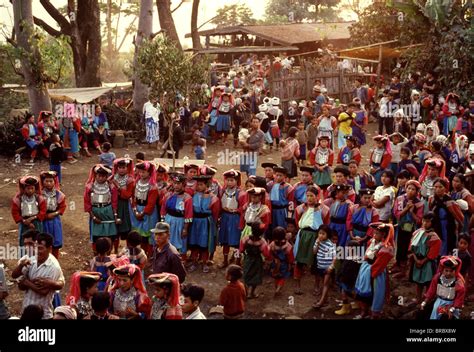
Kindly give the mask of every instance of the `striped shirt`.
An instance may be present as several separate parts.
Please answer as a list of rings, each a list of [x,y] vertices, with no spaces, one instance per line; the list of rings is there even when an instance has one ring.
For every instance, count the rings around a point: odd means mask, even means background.
[[[32,281],[37,278],[47,278],[56,281],[60,281],[65,282],[62,270],[56,258],[50,253],[48,258],[45,262],[38,266],[37,264],[36,257],[31,258],[31,264],[23,268],[23,274],[28,280]],[[43,307],[44,312],[43,319],[51,319],[53,316],[53,306],[52,302],[55,291],[51,290],[45,295],[41,295],[30,289],[26,290],[23,302],[23,309],[30,305],[39,305]]]
[[[316,256],[317,264],[317,268],[325,270],[329,268],[333,261],[336,255],[336,246],[329,238],[321,243],[315,242],[314,248],[317,248]]]

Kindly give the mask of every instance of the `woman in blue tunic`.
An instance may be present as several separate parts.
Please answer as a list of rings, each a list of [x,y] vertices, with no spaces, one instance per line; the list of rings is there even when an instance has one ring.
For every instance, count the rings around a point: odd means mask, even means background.
[[[279,226],[286,228],[287,224],[286,219],[293,217],[294,205],[294,191],[293,186],[285,181],[285,178],[287,174],[287,169],[283,167],[274,167],[275,181],[270,191],[270,199],[272,207],[272,222],[268,233],[271,237],[270,231]]]
[[[391,224],[379,223],[374,223],[370,225],[375,230],[373,238],[369,242],[355,285],[356,296],[361,306],[361,314],[355,318],[359,319],[366,318],[369,314],[369,305],[370,307],[370,315],[374,318],[379,318],[383,311],[384,303],[389,294],[387,290],[388,283],[387,266],[394,255],[394,229]]]
[[[313,182],[312,176],[314,169],[313,167],[301,166],[300,171],[301,181],[294,185],[294,194],[295,206],[298,206],[303,203],[307,202],[306,194],[308,187],[312,186],[317,188],[320,193],[321,189]]]
[[[228,92],[223,93],[219,102],[218,110],[218,114],[216,126],[216,131],[219,136],[222,134],[222,139],[223,145],[226,145],[226,140],[231,128],[231,121],[230,112],[234,105],[232,95]]]
[[[350,220],[352,216],[352,211],[353,203],[349,200],[345,199],[345,196],[350,187],[351,186],[343,184],[344,185],[335,185],[330,198],[325,200],[324,204],[330,208],[330,220],[329,227],[333,230],[337,232],[338,236],[338,246],[345,246],[347,241],[350,240],[349,234],[347,228],[348,228],[347,224]]]
[[[358,146],[362,146],[366,144],[366,136],[364,130],[367,123],[366,111],[361,109],[360,104],[361,103],[356,103],[355,112],[354,110],[355,118],[353,121],[352,128],[352,136],[356,137],[358,141]]]
[[[169,176],[173,183],[173,192],[169,192],[164,198],[161,209],[161,218],[170,225],[170,242],[181,254],[183,260],[186,260],[188,233],[189,224],[193,221],[193,209],[192,198],[189,194],[185,192],[186,176],[182,173],[176,173]]]
[[[220,196],[221,208],[220,224],[218,241],[221,246],[223,246],[223,263],[218,267],[223,268],[228,266],[228,258],[231,247],[238,249],[240,244],[241,233],[240,229],[240,218],[242,214],[242,210],[246,201],[246,196],[245,192],[239,189],[241,177],[240,172],[232,169],[227,171],[223,175],[225,184]]]
[[[193,208],[193,221],[190,228],[188,245],[191,249],[193,263],[188,270],[191,272],[196,271],[199,257],[201,257],[203,264],[203,272],[208,274],[209,270],[208,263],[209,253],[213,253],[215,248],[217,233],[217,224],[219,213],[220,204],[218,197],[209,192],[208,189],[212,176],[208,175],[202,175],[193,177],[197,181],[196,192],[193,196],[192,200]]]
[[[215,128],[217,122],[218,114],[218,109],[221,96],[222,92],[222,88],[220,87],[215,87],[213,91],[213,94],[211,100],[209,104],[208,109],[210,115],[209,118],[208,127]]]
[[[354,206],[352,212],[352,216],[348,225],[349,238],[348,241],[352,240],[356,242],[358,246],[365,248],[365,246],[372,235],[372,229],[369,227],[370,223],[379,222],[379,216],[376,210],[370,206],[370,200],[374,193],[374,191],[370,189],[361,189],[359,194],[360,196],[360,203]]]

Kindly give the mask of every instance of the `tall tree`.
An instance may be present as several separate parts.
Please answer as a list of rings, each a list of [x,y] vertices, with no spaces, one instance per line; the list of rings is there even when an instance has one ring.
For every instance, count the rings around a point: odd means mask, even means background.
[[[57,37],[64,35],[69,37],[72,50],[75,75],[76,87],[92,87],[101,85],[100,74],[101,48],[100,15],[98,0],[84,0],[78,1],[72,0],[68,0],[67,11],[68,20],[49,0],[40,0],[43,7],[57,23],[61,27],[59,31],[54,28],[41,19],[34,17],[34,22],[51,35]]]
[[[327,21],[334,21],[339,20],[337,10],[333,7],[337,6],[340,0],[290,0],[269,0],[267,4],[265,12],[265,23],[275,24],[278,23],[300,22],[307,21],[313,22],[322,20]]]
[[[161,29],[165,32],[166,36],[182,51],[182,48],[177,31],[175,25],[172,15],[171,6],[171,0],[156,0],[156,3],[158,11],[160,25]],[[180,6],[182,2],[178,5]]]
[[[51,103],[46,83],[45,83],[42,70],[43,66],[42,60],[39,49],[37,39],[34,32],[34,26],[32,10],[32,0],[12,0],[14,16],[14,30],[17,40],[15,45],[21,50],[21,69],[28,92],[31,110],[37,117],[41,110],[51,110]]]
[[[218,9],[216,15],[211,23],[215,24],[219,27],[224,27],[240,25],[251,25],[256,24],[257,20],[253,16],[253,12],[247,5],[243,4],[235,4],[231,5],[226,5]]]
[[[193,46],[193,48],[197,49],[201,49],[202,47],[200,40],[200,37],[198,31],[198,14],[200,2],[200,0],[193,0],[192,8],[191,21],[191,31]]]
[[[145,39],[150,39],[152,34],[153,22],[153,0],[140,0],[140,10],[138,28],[137,34],[134,42],[135,46],[134,63],[134,68],[137,67],[139,51]],[[148,86],[144,84],[138,75],[135,72],[133,77],[134,83],[133,100],[134,110],[141,112],[144,104],[147,100],[148,96]]]

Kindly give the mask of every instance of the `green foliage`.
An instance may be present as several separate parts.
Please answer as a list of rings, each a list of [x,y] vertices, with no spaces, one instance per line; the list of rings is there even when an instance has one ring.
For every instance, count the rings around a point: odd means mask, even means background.
[[[1,66],[0,75],[0,87],[4,84],[22,84],[23,82],[21,75],[16,74],[14,68],[16,57],[15,49],[11,45],[7,44],[0,44],[0,68]]]
[[[271,24],[282,24],[292,22],[299,22],[308,21],[312,22],[324,20],[325,21],[335,21],[340,20],[334,7],[338,5],[339,0],[317,0],[303,1],[295,0],[291,1],[285,0],[270,0],[266,6],[265,18],[264,23]]]
[[[107,60],[106,53],[102,51],[102,55],[100,72],[100,76],[103,77],[103,81],[108,83],[117,82],[123,82],[131,80],[133,72],[132,73],[133,57],[133,52],[123,53],[119,53],[115,54],[115,59],[111,61]]]
[[[138,56],[137,64],[135,68],[136,73],[142,82],[150,87],[151,93],[161,98],[160,100],[166,112],[170,112],[174,110],[175,98],[179,95],[189,97],[192,101],[199,90],[197,87],[208,81],[208,73],[210,65],[210,60],[206,57],[201,56],[193,57],[191,55],[180,50],[166,37],[161,35],[156,37],[153,41],[145,41],[139,51]]]
[[[257,23],[257,20],[253,17],[253,13],[251,9],[247,5],[241,4],[236,4],[232,5],[227,5],[217,10],[217,15],[211,22],[219,27],[223,27],[241,25],[252,25]]]
[[[61,36],[57,38],[52,37],[41,31],[37,30],[38,41],[38,45],[44,68],[44,74],[47,80],[54,83],[59,87],[69,87],[73,86],[73,74],[74,70],[73,63],[72,50],[69,44],[70,37],[65,36]]]

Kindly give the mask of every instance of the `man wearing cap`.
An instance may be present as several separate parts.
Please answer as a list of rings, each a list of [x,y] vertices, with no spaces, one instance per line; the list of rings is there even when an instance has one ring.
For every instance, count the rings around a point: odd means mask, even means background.
[[[261,167],[264,168],[264,173],[267,186],[266,185],[267,193],[269,190],[273,186],[274,178],[274,173],[273,168],[278,166],[275,164],[270,162],[266,162],[261,164]]]
[[[153,252],[153,257],[151,257],[153,273],[156,274],[164,272],[175,274],[179,279],[180,283],[184,282],[186,276],[186,272],[178,251],[169,241],[170,231],[170,225],[165,222],[157,222],[155,229],[151,230],[155,237],[156,245]]]
[[[330,185],[327,189],[326,194],[326,196],[330,194],[334,191],[336,186],[339,185],[348,185],[348,177],[350,176],[350,172],[347,167],[343,166],[338,166],[334,169],[335,179],[335,183]],[[347,200],[348,198],[351,202],[355,203],[356,195],[354,190],[351,186],[345,194]]]
[[[256,168],[258,164],[258,156],[259,152],[263,145],[264,139],[264,134],[262,130],[260,130],[260,120],[256,117],[252,117],[250,125],[250,136],[247,142],[242,143],[244,151],[247,157],[241,157],[240,164],[240,171],[247,173],[247,176],[252,175],[256,175]]]
[[[319,194],[321,195],[321,190],[313,181],[312,175],[314,170],[312,167],[302,166],[300,168],[300,174],[301,180],[294,185],[294,198],[297,206],[307,201],[306,196],[307,187],[312,186],[317,188]]]

